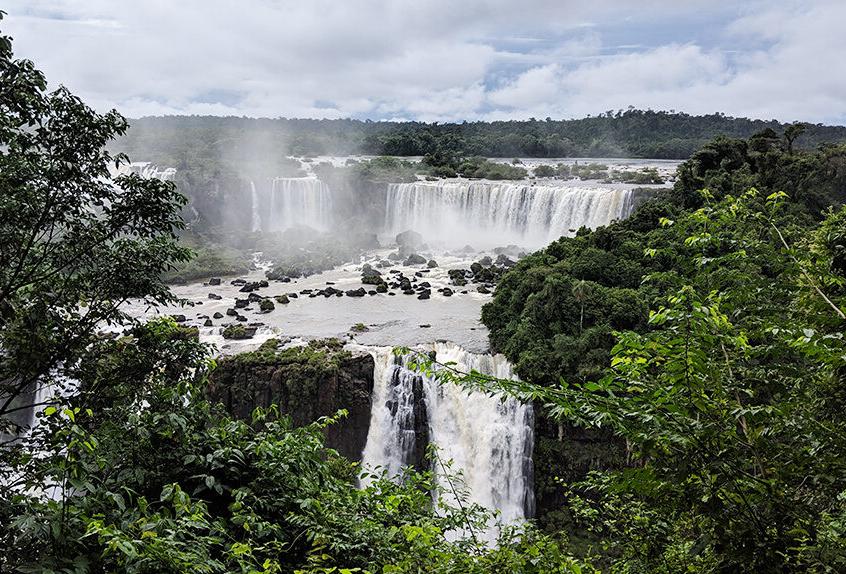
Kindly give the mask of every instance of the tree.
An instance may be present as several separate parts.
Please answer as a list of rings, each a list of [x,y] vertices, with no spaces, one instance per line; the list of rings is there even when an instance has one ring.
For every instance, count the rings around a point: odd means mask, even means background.
[[[187,250],[178,246],[175,232],[183,225],[179,213],[186,200],[171,183],[144,179],[134,174],[113,176],[114,170],[128,162],[124,155],[111,155],[104,145],[127,130],[127,121],[114,111],[102,115],[93,111],[63,87],[48,93],[46,80],[30,61],[14,59],[10,37],[0,36],[0,269],[0,425],[17,432],[21,419],[12,415],[30,409],[34,387],[51,385],[64,386],[63,372],[72,366],[79,352],[94,341],[97,330],[126,318],[119,306],[129,298],[144,297],[155,304],[174,300],[159,276],[189,255]]]
[[[808,126],[805,123],[797,122],[786,127],[784,131],[784,137],[787,144],[787,152],[792,155],[794,151],[793,147],[794,141],[806,131]]]
[[[841,414],[846,405],[846,340],[844,336],[845,279],[836,261],[846,209],[830,212],[819,228],[810,231],[794,213],[785,193],[762,194],[754,190],[716,202],[705,191],[703,207],[664,225],[646,249],[652,258],[674,257],[674,275],[652,273],[643,281],[664,283],[645,331],[619,331],[604,376],[590,382],[544,386],[518,381],[500,381],[477,374],[448,373],[443,379],[490,392],[502,391],[546,405],[551,417],[580,427],[609,429],[629,445],[634,462],[626,467],[596,472],[569,488],[568,508],[585,528],[595,530],[616,571],[796,572],[834,572],[846,568],[846,425]]]

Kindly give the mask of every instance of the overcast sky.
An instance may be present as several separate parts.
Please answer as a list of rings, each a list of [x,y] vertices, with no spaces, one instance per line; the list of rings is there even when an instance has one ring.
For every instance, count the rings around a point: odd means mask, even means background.
[[[53,84],[64,84],[98,109],[116,108],[127,116],[192,114],[453,121],[481,119],[573,118],[631,106],[694,113],[725,112],[729,115],[846,124],[846,0],[706,0],[179,0],[6,0],[0,30],[13,36],[16,55],[34,60]]]

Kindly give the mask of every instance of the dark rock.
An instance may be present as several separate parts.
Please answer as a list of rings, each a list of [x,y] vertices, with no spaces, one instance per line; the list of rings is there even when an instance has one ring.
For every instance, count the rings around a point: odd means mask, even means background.
[[[259,303],[259,308],[261,312],[270,312],[275,310],[275,304],[269,299],[262,299]]]
[[[499,254],[496,260],[496,265],[507,267],[511,267],[517,263],[504,254]]]
[[[480,285],[477,289],[477,292],[481,294],[490,294],[491,292],[489,288],[484,285]]]
[[[400,233],[395,237],[396,244],[403,248],[412,249],[412,250],[420,248],[423,244],[423,239],[422,235],[412,230],[407,230]]]
[[[290,298],[294,298],[294,299],[298,298],[298,294],[295,292],[291,292],[286,295]]]
[[[219,312],[216,312],[213,314],[213,318],[216,319],[221,319],[225,316],[223,314]],[[234,313],[234,308],[233,311]]]
[[[431,268],[435,268],[439,266],[438,265],[437,263],[434,259],[430,259],[427,263],[427,267],[431,269]]]
[[[372,407],[374,360],[369,354],[352,355],[334,347],[320,348],[318,341],[304,349],[300,348],[276,351],[279,342],[271,340],[263,345],[260,352],[221,358],[209,381],[206,391],[208,398],[222,404],[235,417],[249,421],[255,407],[268,408],[272,405],[278,405],[280,414],[290,416],[294,425],[303,426],[312,423],[321,417],[334,415],[339,409],[347,409],[348,416],[325,429],[327,446],[336,450],[351,460],[360,461],[367,438]],[[417,439],[421,464],[425,464],[425,447],[428,442],[426,430],[425,410],[416,411],[418,419],[414,424],[421,432]],[[421,380],[416,398],[424,406]],[[314,360],[318,353],[326,355],[322,360]]]
[[[426,258],[420,255],[412,253],[405,259],[404,265],[408,266],[426,264],[427,262]]]
[[[182,314],[172,315],[173,320],[178,323],[182,323],[186,321],[187,320],[185,315]]]
[[[366,295],[366,291],[363,287],[353,290],[348,290],[344,293],[350,297],[362,297]]]
[[[283,295],[279,295],[275,296],[275,301],[280,304],[286,304],[290,303],[288,295],[282,294]]]
[[[449,288],[445,288],[441,290],[441,293],[444,295],[442,296],[448,297],[452,296],[454,292]]]
[[[257,329],[254,327],[239,325],[229,325],[223,329],[222,336],[226,339],[233,339],[237,340],[253,338]]]
[[[207,327],[211,327],[214,325],[212,320],[210,319],[206,319],[204,323],[204,326]]]
[[[237,311],[233,308],[228,308],[226,311],[226,315],[229,316],[236,316],[238,315]]]
[[[258,287],[263,288],[265,288],[269,286],[269,284],[267,280],[260,280],[258,283]]]
[[[221,279],[218,277],[213,277],[208,280],[208,285],[214,286],[222,284],[221,283]]]
[[[485,256],[479,260],[479,263],[484,267],[490,267],[493,263],[493,262],[490,256]]]
[[[235,304],[235,308],[237,309],[241,309],[246,308],[249,304],[249,299],[237,299],[236,297]]]
[[[223,297],[214,293],[210,293],[209,292],[208,297],[210,300],[221,300],[222,298]]]
[[[247,317],[246,317],[242,315],[237,315],[236,318],[237,321],[246,322],[248,321]]]

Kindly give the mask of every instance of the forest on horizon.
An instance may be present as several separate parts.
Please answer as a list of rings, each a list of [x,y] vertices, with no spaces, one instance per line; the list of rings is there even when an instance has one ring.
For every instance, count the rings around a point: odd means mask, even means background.
[[[686,159],[706,143],[717,137],[746,138],[768,129],[781,133],[791,124],[778,121],[731,117],[721,113],[699,116],[676,112],[631,109],[606,112],[595,116],[568,120],[538,119],[485,122],[440,123],[379,121],[344,119],[303,119],[200,116],[169,116],[132,119],[127,134],[113,145],[135,159],[170,165],[176,164],[188,145],[222,153],[232,148],[261,148],[262,152],[293,156],[346,155],[422,156],[445,153],[461,156],[561,158],[566,157],[608,157],[670,159]],[[846,143],[846,126],[828,126],[820,124],[802,124],[806,128],[796,141],[797,149],[813,149],[824,143]]]

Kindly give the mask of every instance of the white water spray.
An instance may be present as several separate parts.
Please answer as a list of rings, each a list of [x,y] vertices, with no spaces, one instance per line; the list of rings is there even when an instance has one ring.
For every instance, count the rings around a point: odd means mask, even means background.
[[[281,231],[291,227],[305,225],[323,231],[328,230],[331,226],[332,204],[331,194],[327,186],[317,178],[274,178],[271,183],[269,220],[265,222],[265,231]]]
[[[437,239],[453,246],[469,244],[484,247],[513,243],[528,247],[541,247],[564,235],[571,235],[582,226],[594,228],[628,216],[631,209],[631,190],[623,188],[596,188],[559,185],[536,185],[526,182],[499,183],[461,180],[388,184],[386,214],[386,233],[395,234],[407,229],[414,229],[432,240]]]
[[[258,195],[254,182],[250,179],[252,211],[252,231],[257,232],[261,231],[261,220]]]
[[[414,396],[422,392],[429,442],[437,446],[440,460],[453,462],[452,472],[460,472],[472,502],[500,511],[503,522],[514,523],[532,515],[534,510],[531,455],[533,446],[533,412],[531,406],[522,404],[512,398],[493,397],[477,392],[469,393],[456,385],[440,384],[434,376],[425,376],[406,368],[413,356],[395,357],[389,348],[369,348],[376,362],[371,423],[363,458],[363,465],[371,470],[379,466],[395,477],[403,466],[412,465],[418,455],[414,433],[420,413],[414,412],[421,407]],[[503,355],[471,354],[455,344],[439,342],[419,349],[424,352],[434,351],[438,363],[455,363],[454,368],[464,372],[472,370],[502,378],[515,378],[512,368]],[[445,492],[451,492],[451,485],[446,482],[440,464],[434,464],[433,469]]]

